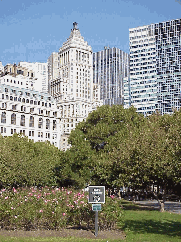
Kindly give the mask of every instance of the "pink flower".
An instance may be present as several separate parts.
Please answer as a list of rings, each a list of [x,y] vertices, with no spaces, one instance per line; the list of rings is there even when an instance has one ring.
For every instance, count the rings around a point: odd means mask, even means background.
[[[54,214],[54,212],[51,213]]]
[[[17,193],[17,191],[13,186],[13,192],[16,193]]]
[[[114,195],[110,195],[110,196],[113,200],[114,196]]]
[[[67,214],[63,213],[63,217],[64,216]]]
[[[81,204],[85,202],[83,201],[80,202]]]
[[[42,211],[44,210],[39,210],[40,213],[44,212]]]
[[[11,207],[12,210],[15,208]]]
[[[8,199],[8,195],[7,197],[4,198],[7,199]]]

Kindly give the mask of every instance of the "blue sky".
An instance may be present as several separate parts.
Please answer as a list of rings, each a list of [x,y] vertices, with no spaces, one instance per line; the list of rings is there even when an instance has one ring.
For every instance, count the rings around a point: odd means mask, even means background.
[[[77,22],[81,33],[85,40],[92,46],[93,52],[102,50],[104,46],[117,47],[128,53],[129,53],[129,28],[165,21],[167,20],[181,18],[181,0],[176,1],[174,0],[142,0],[138,1],[134,0],[84,0],[64,0],[66,1],[57,0],[0,0],[0,61],[5,65],[8,63],[18,63],[19,61],[38,62],[46,62],[52,52],[58,52],[59,49],[69,36],[70,34],[73,22]]]

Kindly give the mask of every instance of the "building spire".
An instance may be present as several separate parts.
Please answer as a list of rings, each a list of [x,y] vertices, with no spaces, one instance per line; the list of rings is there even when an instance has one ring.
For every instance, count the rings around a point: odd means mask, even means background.
[[[77,29],[77,27],[78,23],[76,22],[74,22],[73,25],[73,29]]]

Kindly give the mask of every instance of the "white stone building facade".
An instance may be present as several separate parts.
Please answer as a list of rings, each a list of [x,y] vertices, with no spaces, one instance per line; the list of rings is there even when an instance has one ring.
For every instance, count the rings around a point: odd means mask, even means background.
[[[93,83],[93,72],[92,53],[92,49],[84,39],[81,35],[76,22],[73,23],[73,28],[69,37],[67,40],[59,50],[59,77],[54,79],[50,81],[50,94],[56,99],[59,110],[62,117],[63,129],[63,133],[61,141],[61,145],[65,151],[68,147],[67,140],[71,130],[75,128],[77,124],[87,118],[88,114],[104,103],[100,99],[100,86]]]
[[[21,88],[28,88],[26,89],[34,90],[35,88],[34,89],[35,85],[35,82],[34,78],[30,78],[22,75],[20,74],[15,76],[8,74],[6,75],[2,75],[4,76],[0,77],[0,82],[1,84],[5,84],[13,87],[14,86]]]
[[[59,56],[58,52],[53,52],[48,59],[48,91],[50,94],[50,86],[51,84],[50,85],[51,80],[57,79],[59,76]]]
[[[19,133],[22,134],[35,142],[41,142],[48,141],[55,146],[60,149],[60,138],[62,130],[61,119],[54,98],[47,94],[27,89],[28,88],[21,88],[4,84],[0,84],[0,129],[1,135],[6,136],[11,136],[15,133]]]
[[[48,64],[46,63],[34,62],[36,63],[24,62],[19,62],[19,64],[18,65],[26,68],[33,71],[34,73],[35,82],[34,87],[35,90],[41,92],[48,93]]]

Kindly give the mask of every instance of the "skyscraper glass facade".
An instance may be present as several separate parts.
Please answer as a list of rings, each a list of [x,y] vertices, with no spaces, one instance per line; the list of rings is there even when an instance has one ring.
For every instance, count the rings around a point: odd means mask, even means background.
[[[124,78],[124,97],[125,95],[124,103],[125,107],[132,105],[136,107],[138,112],[148,115],[158,110],[162,114],[168,113],[168,114],[172,113],[174,109],[179,109],[181,105],[180,103],[181,97],[181,18],[160,23],[130,29],[129,33],[130,43],[130,75],[129,79]]]
[[[100,84],[100,99],[104,101],[102,102],[105,104],[111,105],[116,104],[123,104],[123,78],[128,76],[129,70],[129,54],[126,53],[119,49],[114,47],[114,48],[105,47],[104,50],[94,53],[93,54],[93,82],[96,84]]]

